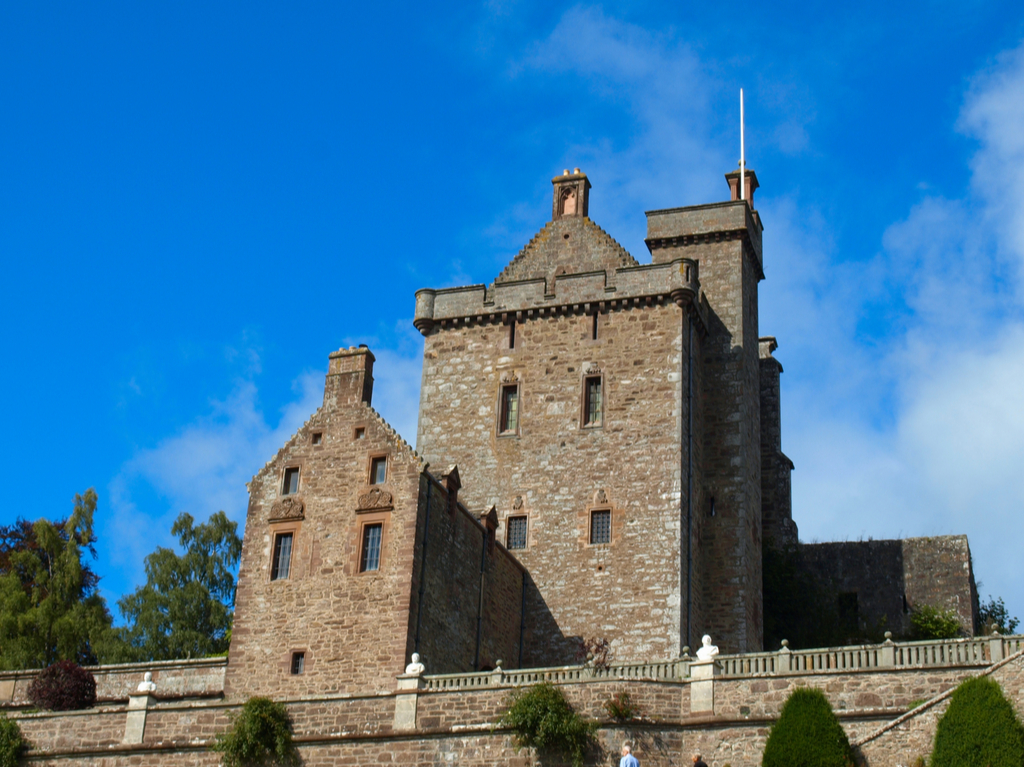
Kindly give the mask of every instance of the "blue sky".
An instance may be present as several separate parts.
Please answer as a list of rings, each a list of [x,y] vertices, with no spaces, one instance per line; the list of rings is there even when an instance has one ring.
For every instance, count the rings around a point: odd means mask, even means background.
[[[1018,3],[729,4],[638,2],[627,6],[514,2],[432,4],[106,3],[5,4],[0,16],[0,254],[4,268],[2,401],[8,405],[0,447],[14,485],[0,518],[66,515],[74,493],[97,487],[101,587],[111,602],[143,579],[143,556],[169,542],[171,521],[183,509],[202,519],[220,508],[243,522],[247,481],[320,403],[328,351],[364,341],[377,353],[375,404],[409,441],[415,440],[421,344],[411,322],[416,288],[490,281],[550,215],[550,178],[564,168],[582,167],[593,182],[591,217],[644,262],[645,210],[723,200],[739,153],[737,89],[746,88],[748,165],[759,173],[767,278],[761,285],[761,334],[778,336],[783,366],[783,448],[794,461],[794,515],[805,541],[968,533],[982,593],[1004,596],[1012,612],[1024,615],[1021,551],[1024,500],[1024,8]]]

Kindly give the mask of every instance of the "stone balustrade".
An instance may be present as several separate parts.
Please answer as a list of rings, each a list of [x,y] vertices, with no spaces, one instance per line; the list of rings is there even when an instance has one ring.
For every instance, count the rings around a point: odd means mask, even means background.
[[[1004,659],[1024,647],[1024,635],[993,637],[960,638],[934,641],[894,642],[888,638],[883,644],[800,650],[792,650],[785,646],[778,651],[742,654],[721,654],[716,657],[721,677],[784,676],[802,673],[814,674],[890,668],[936,668],[974,666],[985,667]],[[637,664],[611,664],[606,667],[572,666],[434,675],[425,675],[423,689],[430,691],[462,690],[531,685],[543,682],[562,683],[614,680],[650,680],[681,681],[689,678],[692,659],[685,657],[678,660]]]

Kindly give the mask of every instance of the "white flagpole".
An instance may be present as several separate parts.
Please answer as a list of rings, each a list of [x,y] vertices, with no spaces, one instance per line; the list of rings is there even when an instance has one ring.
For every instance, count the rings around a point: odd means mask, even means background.
[[[743,90],[741,87],[740,92],[740,119],[741,123],[740,128],[741,151],[740,168],[740,199],[745,201],[745,157],[744,134],[744,113]]]

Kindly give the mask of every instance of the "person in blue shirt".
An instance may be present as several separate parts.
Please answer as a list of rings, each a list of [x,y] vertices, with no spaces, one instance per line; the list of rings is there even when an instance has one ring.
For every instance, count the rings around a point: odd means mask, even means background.
[[[637,758],[631,753],[632,747],[631,743],[627,741],[622,744],[621,752],[622,756],[619,764],[621,768],[637,768],[639,765]]]

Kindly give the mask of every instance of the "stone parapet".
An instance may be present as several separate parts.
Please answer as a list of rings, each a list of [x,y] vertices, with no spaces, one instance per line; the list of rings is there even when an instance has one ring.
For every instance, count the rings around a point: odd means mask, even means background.
[[[763,280],[762,237],[762,225],[745,201],[726,202],[651,211],[647,211],[648,233],[645,241],[654,256],[655,263],[678,257],[678,249],[735,239],[747,241]],[[666,256],[658,256],[660,251]]]
[[[695,300],[699,293],[698,264],[692,259],[679,258],[662,264],[644,265],[619,268],[613,272],[601,271],[559,275],[552,281],[542,278],[496,283],[489,287],[482,284],[446,289],[422,289],[416,293],[416,306],[414,325],[425,334],[435,325],[458,321],[473,322],[505,322],[511,316],[516,319],[553,314],[563,314],[603,312],[633,306],[642,301],[670,299],[681,306],[692,304],[704,323],[702,303]]]

